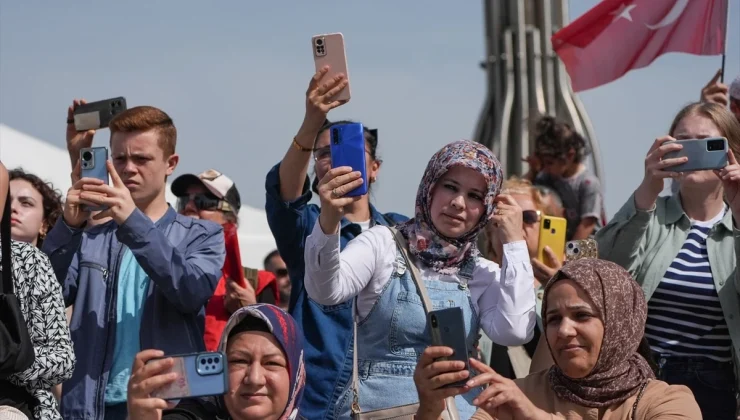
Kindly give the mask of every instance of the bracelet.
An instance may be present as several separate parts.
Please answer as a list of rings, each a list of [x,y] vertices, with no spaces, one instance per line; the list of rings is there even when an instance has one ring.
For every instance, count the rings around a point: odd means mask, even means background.
[[[298,150],[304,152],[312,152],[316,150],[315,148],[307,148],[303,146],[297,142],[296,137],[294,137],[292,141],[294,147]]]

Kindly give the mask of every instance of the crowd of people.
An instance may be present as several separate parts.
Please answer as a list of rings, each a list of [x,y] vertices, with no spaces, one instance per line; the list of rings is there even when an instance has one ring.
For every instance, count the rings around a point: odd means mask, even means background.
[[[231,179],[216,169],[178,176],[170,186],[178,202],[166,201],[167,180],[178,166],[177,129],[168,114],[154,106],[136,106],[118,114],[110,123],[108,181],[81,176],[80,152],[92,146],[97,132],[75,130],[74,109],[87,102],[76,99],[68,109],[66,134],[73,186],[63,195],[47,182],[21,168],[0,168],[0,209],[11,227],[11,260],[13,284],[35,356],[30,367],[0,376],[0,419],[128,419],[237,420],[385,418],[448,419],[740,419],[740,273],[740,163],[740,76],[729,87],[713,79],[701,92],[701,100],[682,107],[662,137],[645,146],[644,178],[614,217],[607,221],[600,181],[587,167],[587,141],[567,123],[549,115],[536,121],[527,174],[504,174],[495,154],[480,144],[465,140],[452,141],[434,154],[421,175],[412,217],[377,210],[368,195],[347,195],[366,181],[371,192],[382,169],[377,130],[364,127],[366,170],[332,166],[330,130],[353,121],[330,121],[330,112],[344,103],[333,99],[349,82],[341,75],[325,80],[326,67],[313,76],[306,92],[306,115],[281,160],[265,175],[266,215],[278,248],[264,257],[264,267],[234,271],[229,263],[230,237],[239,225],[240,193]],[[173,369],[175,355],[221,351],[226,360],[226,393],[164,400],[157,391],[184,378]],[[671,140],[726,137],[728,166],[715,170],[676,172],[670,169],[692,158],[665,156],[683,147]],[[567,240],[593,240],[599,257],[567,260],[548,246],[539,254],[540,223],[546,215],[567,220]],[[463,318],[467,362],[453,358],[453,348],[432,345],[428,311],[458,307]],[[666,178],[673,180],[673,193],[661,196]]]

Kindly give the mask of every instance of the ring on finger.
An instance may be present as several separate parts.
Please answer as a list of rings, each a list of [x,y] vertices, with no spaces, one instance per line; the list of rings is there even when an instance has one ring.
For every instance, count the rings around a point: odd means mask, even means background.
[[[336,188],[335,188],[333,189],[332,189],[331,193],[332,197],[336,198],[340,197],[340,194],[338,193]]]

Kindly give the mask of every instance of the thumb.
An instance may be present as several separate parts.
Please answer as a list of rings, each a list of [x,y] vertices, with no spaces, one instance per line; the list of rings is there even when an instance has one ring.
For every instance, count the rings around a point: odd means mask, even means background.
[[[730,165],[734,165],[738,164],[738,162],[735,156],[733,151],[730,149],[728,149],[728,160]]]

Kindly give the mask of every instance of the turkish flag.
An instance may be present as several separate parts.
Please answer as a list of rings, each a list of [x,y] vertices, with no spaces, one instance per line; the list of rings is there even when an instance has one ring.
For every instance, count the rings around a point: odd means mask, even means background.
[[[551,40],[554,50],[562,60],[570,76],[573,90],[577,92],[600,86],[620,78],[630,70],[646,67],[660,55],[670,52],[681,52],[699,55],[717,55],[723,53],[726,33],[728,0],[605,0],[553,35]]]

